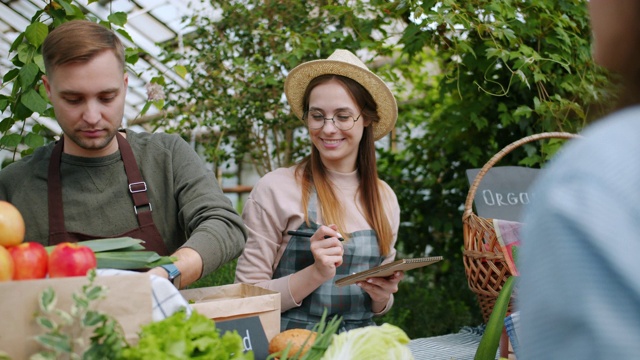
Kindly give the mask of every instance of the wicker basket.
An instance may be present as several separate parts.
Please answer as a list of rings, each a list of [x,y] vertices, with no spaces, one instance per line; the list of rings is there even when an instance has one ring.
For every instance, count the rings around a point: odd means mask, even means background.
[[[552,138],[570,139],[579,136],[575,134],[562,132],[550,132],[530,135],[508,145],[492,157],[482,168],[476,176],[471,186],[465,202],[465,209],[462,219],[463,223],[464,241],[463,260],[469,287],[476,294],[485,323],[488,321],[497,297],[506,279],[512,275],[507,265],[493,226],[493,219],[483,218],[473,213],[472,207],[474,198],[480,182],[484,176],[497,162],[514,149],[524,144],[538,140]],[[512,309],[512,304],[510,304],[508,314]],[[516,295],[512,295],[512,302]]]

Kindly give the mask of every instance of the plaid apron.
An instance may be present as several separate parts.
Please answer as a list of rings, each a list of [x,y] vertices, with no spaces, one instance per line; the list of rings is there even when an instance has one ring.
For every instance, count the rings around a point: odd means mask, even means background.
[[[343,319],[339,332],[347,331],[356,328],[373,325],[371,306],[371,298],[366,292],[356,285],[341,287],[335,286],[335,281],[351,274],[369,269],[382,263],[383,258],[380,253],[375,230],[361,230],[350,234],[350,238],[344,244],[343,264],[337,268],[336,276],[323,284],[303,300],[300,307],[293,308],[281,314],[281,331],[294,328],[301,328],[312,329],[320,320],[325,308],[327,308],[327,321],[335,315],[341,315]],[[292,274],[305,268],[314,263],[314,259],[310,247],[310,239],[305,237],[293,236],[290,240],[280,262],[275,270],[273,278],[279,278]],[[298,230],[309,232],[315,232],[320,226],[314,221],[317,217],[316,208],[317,199],[315,193],[311,197],[308,210],[310,223],[310,228],[304,222]]]

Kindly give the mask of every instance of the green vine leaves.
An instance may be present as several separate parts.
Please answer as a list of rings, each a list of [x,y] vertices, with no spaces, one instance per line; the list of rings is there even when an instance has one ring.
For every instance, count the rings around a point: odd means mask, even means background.
[[[53,139],[55,135],[50,129],[39,122],[40,117],[54,118],[54,114],[46,94],[41,78],[45,72],[41,49],[43,43],[49,32],[62,23],[76,19],[83,19],[98,22],[106,27],[112,28],[123,37],[133,43],[132,39],[124,28],[127,21],[127,14],[123,12],[115,12],[110,14],[106,21],[97,19],[85,13],[84,9],[69,0],[50,0],[43,10],[39,10],[31,17],[31,22],[26,28],[24,32],[20,33],[12,44],[9,51],[14,68],[3,74],[1,87],[13,86],[9,95],[0,95],[0,113],[6,113],[10,115],[0,120],[0,150],[4,149],[13,151],[14,155],[12,160],[16,160],[18,154],[24,156],[32,153],[34,149]],[[127,47],[125,51],[126,62],[128,66],[133,65],[138,61],[141,50],[134,47]],[[161,107],[165,104],[160,100],[149,100],[142,112],[146,112],[151,104]],[[161,77],[157,77],[152,81],[160,84],[165,80]],[[90,0],[87,4],[92,4],[98,0]]]

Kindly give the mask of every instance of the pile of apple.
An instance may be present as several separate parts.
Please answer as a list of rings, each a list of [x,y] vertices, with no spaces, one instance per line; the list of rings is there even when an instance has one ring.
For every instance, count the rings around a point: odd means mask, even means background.
[[[0,200],[0,282],[14,280],[39,279],[47,277],[54,278],[76,276],[85,276],[88,271],[97,266],[96,256],[91,248],[73,243],[63,243],[56,245],[50,254],[42,244],[34,242],[24,242],[25,232],[25,224],[20,212],[15,206],[8,202]]]

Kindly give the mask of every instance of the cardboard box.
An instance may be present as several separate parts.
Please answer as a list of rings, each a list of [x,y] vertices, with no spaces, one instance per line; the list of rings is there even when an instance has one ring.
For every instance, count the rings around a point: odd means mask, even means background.
[[[55,308],[69,312],[73,303],[72,294],[81,291],[82,286],[90,283],[87,277],[72,277],[66,278],[12,281],[0,283],[0,320],[2,324],[0,328],[0,351],[4,351],[13,359],[28,359],[30,355],[42,350],[34,339],[34,336],[46,333],[36,322],[34,316],[39,309],[38,304],[41,292],[47,288],[52,287],[57,297],[57,304]],[[141,326],[152,321],[152,309],[151,282],[148,274],[132,274],[117,276],[97,276],[94,284],[106,285],[108,289],[106,299],[96,301],[94,308],[115,317],[122,327],[128,342],[136,342]]]
[[[179,291],[182,295],[191,305],[194,310],[216,321],[223,321],[258,316],[268,341],[280,332],[280,320],[281,306],[280,293],[248,284],[231,284],[222,286],[188,289]]]

